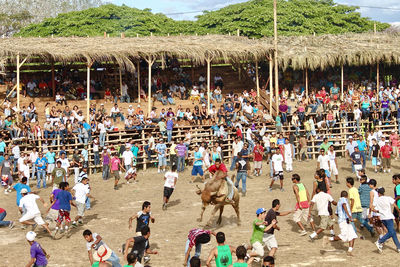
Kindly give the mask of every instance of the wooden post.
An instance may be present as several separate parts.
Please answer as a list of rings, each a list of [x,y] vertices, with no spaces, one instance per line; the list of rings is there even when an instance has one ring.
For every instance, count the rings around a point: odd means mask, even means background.
[[[240,29],[237,29],[237,36],[240,36]]]
[[[53,98],[55,101],[55,90],[56,92],[55,83],[55,75],[54,62],[52,59],[51,65],[51,69],[52,83],[52,88]]]
[[[256,61],[256,71],[255,73],[256,77],[256,81],[257,97],[257,102],[259,105],[260,101],[260,91],[259,80],[258,65],[258,61]]]
[[[343,102],[344,98],[344,75],[343,64],[341,64],[341,99]]]
[[[241,79],[241,64],[239,61],[238,66],[238,76],[240,82]]]
[[[273,69],[273,62],[271,58],[269,60],[269,83],[270,101],[269,105],[270,113],[271,117],[273,115],[272,111],[273,107],[272,103],[273,101]]]
[[[91,124],[90,123],[90,111],[89,113],[90,107],[90,70],[93,63],[93,62],[88,60],[87,65],[87,123]]]
[[[121,66],[119,66],[119,77],[120,91],[121,97],[123,95],[122,92],[122,75]]]
[[[305,71],[305,84],[306,98],[308,98],[308,86],[309,88],[308,83],[308,68],[306,68]]]
[[[138,92],[138,103],[140,103],[141,99],[141,87],[140,72],[140,59],[137,64],[137,76]]]
[[[193,82],[194,80],[195,77],[194,76],[194,64],[192,59],[191,62],[191,77]]]
[[[274,0],[273,4],[274,10],[274,58],[275,78],[275,90],[276,96],[275,94],[276,104],[276,110],[278,113],[279,107],[279,84],[278,65],[278,53],[277,48],[278,50],[277,43],[277,18],[277,0]]]
[[[210,111],[210,89],[211,69],[210,71],[211,67],[211,61],[212,59],[210,58],[208,58],[206,59],[207,63],[207,108],[208,114]]]
[[[19,114],[20,106],[20,57],[18,52],[17,57],[17,106],[18,112]],[[17,114],[17,122],[19,122],[19,117]]]
[[[377,87],[377,94],[378,96],[380,87],[379,74],[379,61],[377,64],[377,74],[376,78],[377,82],[376,81]]]
[[[152,76],[151,74],[152,70],[152,66],[155,60],[156,59],[150,56],[146,59],[146,60],[148,64],[148,113],[147,115],[148,117],[151,111],[152,100],[151,97],[151,86],[152,82],[151,80]]]

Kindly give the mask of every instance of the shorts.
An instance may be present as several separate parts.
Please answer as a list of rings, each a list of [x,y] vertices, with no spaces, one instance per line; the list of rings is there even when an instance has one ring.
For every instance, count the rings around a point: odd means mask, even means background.
[[[86,209],[86,204],[84,203],[76,202],[77,211],[77,215],[81,217],[85,216],[84,215],[84,213]]]
[[[47,169],[47,173],[51,174],[53,171],[55,167],[55,165],[53,162],[52,164],[48,164]]]
[[[197,165],[193,166],[193,168],[191,174],[193,176],[197,176],[199,174],[201,176],[203,176],[204,172],[203,174],[202,166],[200,165]]]
[[[159,156],[158,158],[158,162],[159,166],[158,164],[159,168],[161,166],[165,166],[167,165],[167,161],[165,156]]]
[[[389,169],[391,166],[391,158],[382,158],[382,167],[385,169]]]
[[[163,192],[164,198],[165,196],[168,200],[172,194],[174,190],[174,188],[172,188],[164,186],[164,194]]]
[[[377,166],[378,164],[377,157],[372,157],[372,166]]]
[[[267,246],[268,250],[271,250],[273,248],[278,248],[277,240],[276,239],[274,234],[264,234],[263,239],[263,243]]]
[[[61,224],[63,221],[67,222],[71,222],[70,216],[70,212],[65,210],[61,210],[60,208],[56,221]]]
[[[257,241],[252,244],[252,252],[255,252],[258,256],[263,257],[264,255],[264,246],[259,242]]]
[[[328,170],[324,170],[327,177],[330,178],[331,176],[331,172]]]
[[[262,167],[262,161],[254,161],[254,168],[257,169],[261,169]]]
[[[336,176],[337,174],[338,176],[338,170],[336,166],[336,164],[331,164],[330,167],[331,165],[330,170],[331,174]]]
[[[342,221],[344,222],[339,223],[340,233],[338,236],[343,242],[348,242],[358,237],[353,228],[352,224],[345,222],[347,221]]]
[[[319,228],[323,229],[327,229],[334,225],[334,223],[330,216],[322,215],[320,215],[320,220],[321,218]]]
[[[355,171],[359,171],[362,170],[362,164],[354,164],[354,167]]]
[[[298,209],[294,212],[293,217],[294,222],[297,223],[301,221],[302,218],[305,221],[313,222],[313,220],[311,217],[309,221],[308,218],[309,209],[308,208],[306,209]]]
[[[50,209],[45,218],[45,220],[49,222],[53,222],[57,220],[58,216],[58,210],[52,209]]]
[[[120,178],[119,171],[117,170],[113,171],[112,171],[111,175],[113,176],[115,180],[119,180]]]
[[[34,214],[29,213],[25,213],[19,220],[19,222],[23,222],[26,221],[31,220],[33,219],[38,225],[42,225],[45,224],[44,220],[42,218],[40,213]]]
[[[284,171],[280,171],[278,172],[274,172],[273,178],[276,182],[279,178],[279,180],[283,180],[284,179],[283,172]]]

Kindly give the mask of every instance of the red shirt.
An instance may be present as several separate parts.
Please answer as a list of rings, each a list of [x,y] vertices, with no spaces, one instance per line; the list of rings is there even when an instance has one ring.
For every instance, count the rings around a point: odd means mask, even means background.
[[[1,208],[0,209],[0,213],[6,212],[5,211],[5,210]]]
[[[255,147],[253,153],[254,151],[254,161],[262,161],[263,159],[263,154],[262,154],[264,151],[263,147],[260,145],[256,146]]]
[[[192,229],[191,231],[190,229],[188,236],[189,244],[189,248],[192,248],[196,243],[196,238],[202,234],[211,234],[211,232],[207,230],[199,229]]]
[[[239,136],[242,140],[243,137],[242,132],[240,129],[240,128],[237,128],[236,134],[238,138]]]
[[[385,146],[381,147],[380,151],[381,151],[383,159],[384,158],[390,158],[391,156],[392,148],[388,145],[383,145]]]
[[[228,171],[226,167],[222,162],[219,167],[218,169],[215,164],[209,167],[209,169],[208,169],[210,173],[214,174],[216,171],[220,171],[218,170],[225,172],[223,173],[227,173]]]

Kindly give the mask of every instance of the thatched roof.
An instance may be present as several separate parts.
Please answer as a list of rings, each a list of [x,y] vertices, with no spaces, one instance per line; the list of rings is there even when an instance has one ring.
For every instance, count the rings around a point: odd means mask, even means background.
[[[133,38],[104,38],[100,37],[84,38],[75,37],[63,38],[6,38],[0,39],[0,57],[9,56],[15,56],[19,53],[22,56],[38,56],[46,60],[52,60],[64,62],[71,61],[115,61],[129,69],[134,68],[132,62],[139,58],[157,57],[158,59],[163,55],[175,56],[192,60],[198,64],[203,64],[210,57],[216,61],[221,60],[225,62],[244,60],[254,61],[255,60],[265,60],[266,55],[271,54],[270,47],[263,46],[261,40],[251,40],[246,37],[214,35],[209,35],[205,36],[177,36],[161,37],[157,36]]]
[[[245,37],[214,35],[204,36],[175,36],[161,37],[157,36],[134,38],[104,38],[100,37],[84,38],[71,37],[67,38],[6,38],[0,39],[0,57],[16,56],[19,52],[20,56],[37,56],[46,61],[51,60],[64,62],[77,61],[115,61],[128,69],[134,69],[133,62],[140,58],[157,57],[158,59],[163,55],[174,56],[193,60],[194,64],[204,64],[207,58],[213,58],[213,62],[220,61],[226,62],[249,61],[265,61],[269,55],[273,54],[273,38],[268,38],[257,40],[252,40]],[[328,35],[306,36],[280,37],[278,44],[278,55],[279,67],[285,69],[289,67],[296,69],[308,68],[312,70],[319,68],[324,69],[330,66],[351,65],[368,65],[380,62],[400,64],[400,34],[386,33],[366,33],[362,34]]]

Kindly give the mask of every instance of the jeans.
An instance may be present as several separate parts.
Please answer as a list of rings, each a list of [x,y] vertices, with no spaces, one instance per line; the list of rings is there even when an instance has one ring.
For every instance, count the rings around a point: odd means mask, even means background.
[[[127,102],[125,103],[130,103],[130,97],[127,93],[126,95],[122,95],[120,98],[120,102],[122,103]]]
[[[363,169],[365,169],[366,161],[366,155],[365,151],[360,151],[361,156],[363,160],[362,166],[363,164]]]
[[[195,252],[194,256],[200,257],[201,252],[201,248],[202,244],[196,244],[195,247]],[[186,243],[185,250],[185,256],[189,248],[189,242],[190,244],[189,238]],[[190,256],[189,254],[187,265],[187,267],[190,267]]]
[[[99,153],[100,152],[96,151],[94,153],[94,165],[100,165],[100,160]]]
[[[234,170],[236,166],[237,156],[233,156],[233,157],[230,169],[232,172]]]
[[[36,170],[36,166],[33,162],[32,166],[32,170],[31,179],[34,180],[35,178]]]
[[[171,105],[175,105],[174,99],[172,97],[168,97],[170,98],[167,98],[168,103]]]
[[[167,130],[167,137],[168,143],[171,142],[172,136],[172,130]]]
[[[152,151],[150,150],[148,145],[147,144],[144,148],[147,155],[148,162],[149,161],[151,161],[152,157],[151,159],[152,153]]]
[[[100,132],[99,140],[100,146],[100,147],[104,147],[105,146],[106,132]]]
[[[242,192],[246,192],[246,186],[247,172],[238,172],[236,177],[236,181],[235,186],[237,189],[239,186],[240,180],[242,180]]]
[[[381,111],[381,117],[382,121],[387,120],[385,121],[389,120],[390,114],[390,109],[388,108],[382,108]],[[384,118],[384,114],[386,110],[387,114],[385,120]]]
[[[215,94],[215,98],[218,103],[222,102],[222,95],[220,94],[216,95]]]
[[[0,213],[0,226],[8,226],[12,223],[9,221],[4,221],[4,217],[5,218],[7,214],[5,210],[4,212]]]
[[[37,188],[40,188],[41,180],[43,180],[43,188],[46,188],[46,171],[45,169],[41,169],[37,171]]]
[[[381,244],[388,240],[390,238],[392,238],[398,250],[399,248],[400,250],[400,243],[397,237],[397,236],[396,232],[394,228],[394,224],[392,219],[388,220],[382,220],[383,224],[384,224],[388,231],[386,235],[385,235],[377,241]]]
[[[84,143],[86,146],[88,143],[88,138],[83,135],[80,134],[78,135],[79,143]]]
[[[362,218],[362,212],[353,212],[352,217],[360,222],[360,224],[366,228],[369,232],[373,232],[373,227],[371,227],[366,219]],[[357,232],[356,229],[354,222],[352,222],[352,225],[355,231],[356,232]]]
[[[177,170],[178,172],[182,172],[184,171],[185,163],[185,156],[178,156],[177,161]]]
[[[400,118],[397,118],[398,129],[398,133],[400,133]]]
[[[112,267],[122,267],[120,263],[120,261],[117,255],[113,252],[112,251],[111,257],[107,260],[106,261],[110,262],[112,265]]]
[[[108,180],[109,178],[109,174],[110,176],[109,171],[109,165],[103,165],[103,167],[102,176],[103,180]]]
[[[91,207],[91,202],[89,197],[87,197],[85,203],[86,208],[88,211]]]
[[[113,113],[111,117],[113,118],[114,122],[116,122],[116,118],[119,117],[120,117],[121,121],[124,121],[125,118],[124,117],[122,114],[123,113]]]

